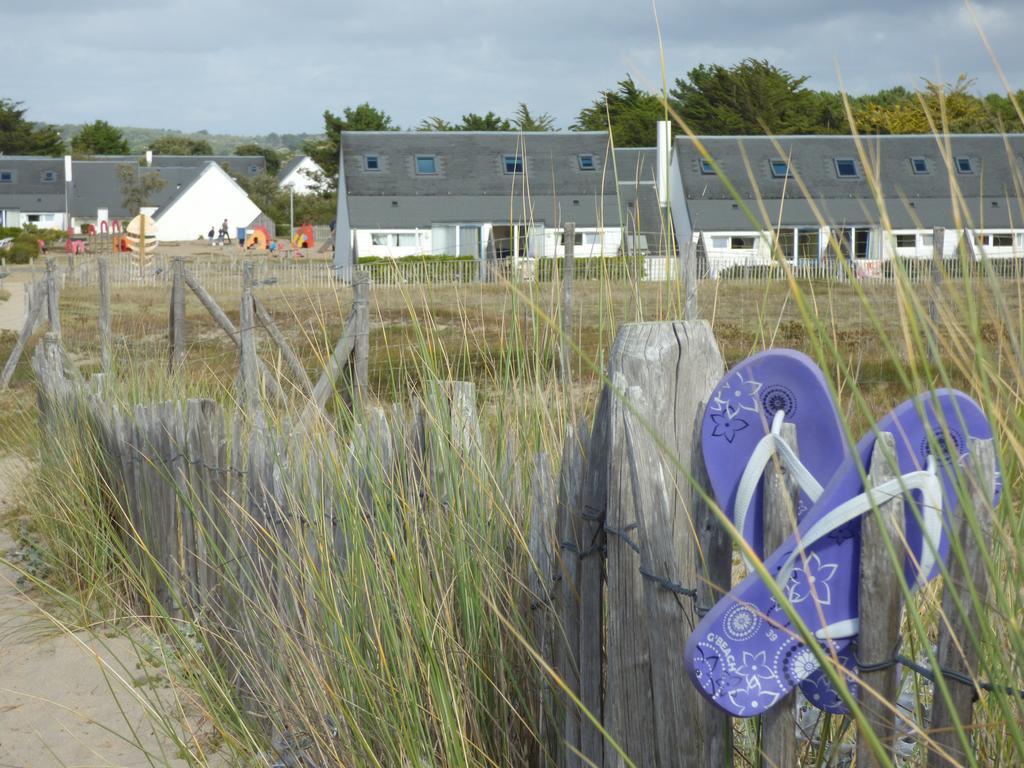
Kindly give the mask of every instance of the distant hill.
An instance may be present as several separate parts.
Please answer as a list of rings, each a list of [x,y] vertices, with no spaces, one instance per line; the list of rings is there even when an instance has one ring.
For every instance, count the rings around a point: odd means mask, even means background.
[[[117,126],[128,142],[131,152],[138,153],[143,151],[157,138],[168,135],[175,135],[206,140],[211,144],[215,154],[232,154],[237,145],[253,143],[271,149],[293,153],[301,151],[303,143],[308,140],[323,139],[323,134],[284,134],[272,133],[264,135],[236,135],[211,133],[207,131],[186,132],[164,129]],[[67,144],[82,129],[82,124],[67,124],[57,126]]]

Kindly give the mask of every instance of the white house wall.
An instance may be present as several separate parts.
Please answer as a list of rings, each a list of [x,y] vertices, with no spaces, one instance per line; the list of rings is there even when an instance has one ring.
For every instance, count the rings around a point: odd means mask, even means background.
[[[322,169],[310,158],[306,157],[281,181],[279,186],[284,189],[293,184],[295,195],[315,194],[319,191],[319,186],[309,174],[322,173]]]
[[[429,254],[464,255],[453,252],[453,248],[435,242],[432,229],[356,229],[353,238],[359,257],[401,258],[416,255]],[[622,243],[621,229],[577,228],[576,232],[582,239],[582,244],[575,245],[574,257],[584,257],[617,256]],[[541,258],[564,258],[565,248],[560,242],[562,230],[544,228],[543,233],[543,251],[535,254]],[[482,251],[485,256],[488,252],[493,224],[474,224],[467,226],[480,227],[482,238]],[[416,243],[408,242],[415,239]]]
[[[237,228],[249,226],[260,214],[260,210],[237,184],[224,173],[213,167],[208,167],[182,195],[157,214],[158,237],[164,241],[194,240],[201,237],[205,238],[211,226],[218,228],[226,217],[230,233],[233,238]]]

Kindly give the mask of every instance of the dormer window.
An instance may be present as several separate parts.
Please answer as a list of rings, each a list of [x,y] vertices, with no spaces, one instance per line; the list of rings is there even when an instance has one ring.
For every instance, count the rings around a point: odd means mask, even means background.
[[[521,174],[523,171],[523,157],[516,155],[505,155],[503,158],[503,162],[504,172],[507,174]]]
[[[591,171],[595,170],[596,166],[594,155],[590,154],[579,154],[578,159],[579,169],[583,171]]]
[[[415,170],[417,175],[437,175],[437,168],[436,157],[433,155],[417,155],[415,158]]]
[[[771,173],[774,178],[784,179],[789,177],[789,164],[786,160],[776,159],[771,161],[770,165],[771,167]]]
[[[859,178],[856,162],[851,158],[836,158],[834,162],[837,176],[840,178]]]
[[[924,175],[930,172],[926,158],[920,157],[911,158],[911,162],[913,173],[917,175]]]
[[[364,155],[364,170],[369,171],[380,171],[380,159],[378,155]]]
[[[974,173],[973,163],[970,157],[957,157],[955,160],[956,169],[958,174],[967,175]]]

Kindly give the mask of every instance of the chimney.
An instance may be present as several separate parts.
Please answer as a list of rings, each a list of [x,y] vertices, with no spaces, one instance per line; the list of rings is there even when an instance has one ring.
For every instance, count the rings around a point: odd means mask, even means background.
[[[671,121],[657,121],[657,166],[656,187],[659,204],[663,208],[668,206],[668,184],[671,142]]]
[[[147,149],[145,153],[145,160],[147,166],[152,166],[153,154],[152,150]]]

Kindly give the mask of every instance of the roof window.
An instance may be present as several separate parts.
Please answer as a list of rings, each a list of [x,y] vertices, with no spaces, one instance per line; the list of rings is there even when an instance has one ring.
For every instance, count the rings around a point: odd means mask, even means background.
[[[12,170],[0,170],[0,183],[14,183],[16,179],[16,172]]]
[[[505,155],[503,158],[503,162],[504,172],[507,174],[517,174],[523,172],[523,158],[518,155]]]
[[[851,158],[836,158],[834,162],[837,176],[840,178],[859,178],[856,162]]]
[[[437,175],[437,168],[436,157],[433,155],[417,155],[415,158],[415,170],[417,175]]]
[[[710,160],[702,157],[699,161],[700,165],[700,171],[702,175],[716,175],[715,170]]]
[[[972,159],[968,157],[957,157],[955,160],[956,169],[958,174],[968,175],[974,173],[974,169]]]
[[[790,174],[789,169],[789,164],[786,160],[776,159],[770,160],[771,173],[774,178],[788,178]]]
[[[578,159],[579,169],[585,171],[590,171],[595,170],[596,166],[595,159],[593,154],[579,154]]]
[[[911,165],[914,174],[919,175],[929,174],[930,170],[926,158],[920,157],[911,158]]]
[[[380,171],[380,159],[378,155],[372,154],[364,155],[364,170],[369,171]]]

